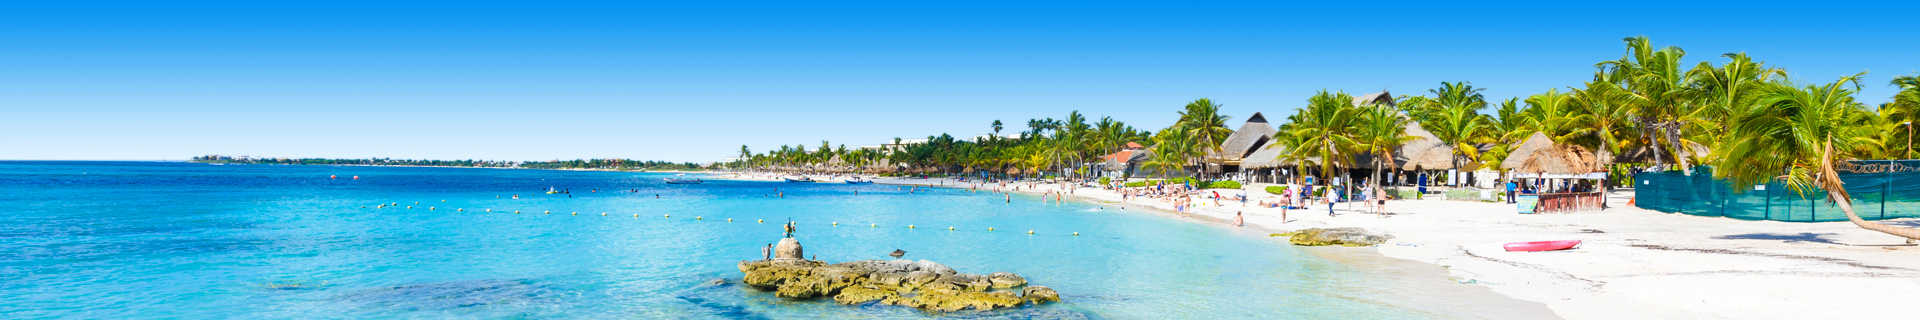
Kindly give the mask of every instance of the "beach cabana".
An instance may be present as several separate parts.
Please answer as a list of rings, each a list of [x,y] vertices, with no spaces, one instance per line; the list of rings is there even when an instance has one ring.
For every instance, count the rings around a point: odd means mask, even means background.
[[[1601,171],[1597,157],[1585,147],[1555,143],[1543,133],[1535,133],[1516,147],[1500,165],[1502,169],[1514,170],[1513,179],[1539,197],[1538,207],[1533,211],[1539,213],[1568,212],[1601,209],[1605,194],[1599,189],[1605,178],[1605,173]]]
[[[1209,151],[1206,158],[1208,172],[1219,173],[1239,171],[1243,161],[1250,155],[1271,142],[1276,131],[1260,112],[1256,112],[1248,118],[1242,126],[1231,134],[1221,143],[1219,150]]]

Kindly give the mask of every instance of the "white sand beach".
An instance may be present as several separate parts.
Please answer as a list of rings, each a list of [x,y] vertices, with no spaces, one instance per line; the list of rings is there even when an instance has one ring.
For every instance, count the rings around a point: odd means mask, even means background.
[[[1566,319],[1816,319],[1911,318],[1920,312],[1920,267],[1920,248],[1899,238],[1861,229],[1847,222],[1801,223],[1738,220],[1664,213],[1627,206],[1631,190],[1611,193],[1608,210],[1565,214],[1516,214],[1513,205],[1436,199],[1388,201],[1388,219],[1365,213],[1358,203],[1336,205],[1337,216],[1329,217],[1324,203],[1307,210],[1292,210],[1283,224],[1280,209],[1243,207],[1236,201],[1217,207],[1196,197],[1194,203],[1205,203],[1185,219],[1223,226],[1237,212],[1245,212],[1247,227],[1280,231],[1322,227],[1362,227],[1385,231],[1395,238],[1377,247],[1317,248],[1311,250],[1338,261],[1356,261],[1351,252],[1374,252],[1389,257],[1430,264],[1448,274],[1448,284],[1478,286],[1515,299],[1543,304],[1555,314]],[[1114,207],[1172,209],[1171,203],[1155,200],[1123,202],[1117,193],[1096,188],[1078,188],[1068,200],[1101,203]],[[1505,252],[1503,243],[1544,240],[1584,240],[1578,249],[1553,252]],[[880,178],[878,183],[897,184],[966,186],[949,180]],[[1481,308],[1470,301],[1438,302],[1437,308]],[[1454,310],[1472,317],[1506,318],[1479,310]],[[1902,219],[1882,222],[1909,227],[1920,226],[1920,220]],[[1248,189],[1255,200],[1268,195],[1251,185]],[[1221,189],[1221,195],[1239,194],[1241,189]],[[1058,190],[1058,185],[1041,185],[1038,190]],[[1155,210],[1125,210],[1153,215]],[[1498,306],[1502,309],[1521,310],[1525,307]],[[1017,192],[1037,193],[1035,189],[1024,188]],[[1518,314],[1507,314],[1516,318],[1535,318]],[[751,178],[775,181],[778,177]]]

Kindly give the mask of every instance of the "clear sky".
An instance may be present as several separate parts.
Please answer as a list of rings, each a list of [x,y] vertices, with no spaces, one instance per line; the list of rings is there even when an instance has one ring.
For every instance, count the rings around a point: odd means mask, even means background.
[[[1203,96],[1224,104],[1235,125],[1252,113],[1288,114],[1319,89],[1419,95],[1442,81],[1469,81],[1497,100],[1577,85],[1591,77],[1596,62],[1620,58],[1624,36],[1649,35],[1657,45],[1681,45],[1697,63],[1742,50],[1809,83],[1869,70],[1861,100],[1876,105],[1890,99],[1890,77],[1920,71],[1920,39],[1911,4],[1844,2],[1693,4],[1683,1],[1531,2],[1507,4],[1450,1],[1285,3],[1279,2],[1054,3],[958,1],[786,2],[504,2],[295,1],[177,2],[19,1],[0,4],[0,159],[179,159],[208,154],[298,157],[538,160],[611,157],[706,162],[732,156],[744,144],[759,152],[786,144],[859,146],[946,132],[961,136],[985,134],[996,118],[1018,131],[1029,118],[1062,117],[1071,110],[1115,118],[1146,130],[1167,126],[1184,103]]]

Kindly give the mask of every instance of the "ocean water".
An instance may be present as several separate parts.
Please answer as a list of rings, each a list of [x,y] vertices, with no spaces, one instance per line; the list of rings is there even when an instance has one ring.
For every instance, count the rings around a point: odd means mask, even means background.
[[[1032,198],[944,189],[910,194],[896,186],[713,181],[698,185],[664,185],[665,174],[497,169],[230,165],[147,162],[0,162],[0,313],[9,319],[232,318],[678,318],[707,319],[884,318],[1026,318],[1153,319],[1176,318],[1435,318],[1440,316],[1393,304],[1378,288],[1395,285],[1255,234],[1090,204],[1044,204]],[[1065,302],[1010,310],[932,314],[895,306],[841,306],[828,301],[789,301],[740,285],[736,262],[760,258],[762,246],[779,240],[781,221],[797,221],[797,236],[808,255],[832,262],[881,258],[897,248],[907,251],[906,258],[938,261],[966,273],[1012,272],[1059,291]],[[548,187],[570,189],[572,194],[544,195]]]

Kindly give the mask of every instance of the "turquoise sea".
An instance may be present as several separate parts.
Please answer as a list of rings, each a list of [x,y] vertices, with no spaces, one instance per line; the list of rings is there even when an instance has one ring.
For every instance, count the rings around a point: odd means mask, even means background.
[[[785,319],[808,318],[1077,318],[1110,319],[1331,318],[1414,319],[1440,316],[1393,304],[1377,288],[1395,285],[1253,233],[1091,204],[1043,204],[1035,198],[1018,196],[1008,205],[1002,195],[949,189],[909,194],[895,186],[712,181],[698,185],[664,185],[665,174],[501,169],[226,165],[150,162],[42,162],[0,161],[0,313],[9,319],[240,318],[658,318]],[[759,258],[761,247],[780,238],[779,222],[794,220],[807,254],[832,262],[881,258],[897,248],[908,252],[905,258],[934,260],[968,273],[1012,272],[1059,291],[1064,303],[1012,310],[935,315],[895,306],[841,306],[828,301],[786,301],[738,284],[737,261]],[[544,195],[549,187],[571,190],[571,194]]]

